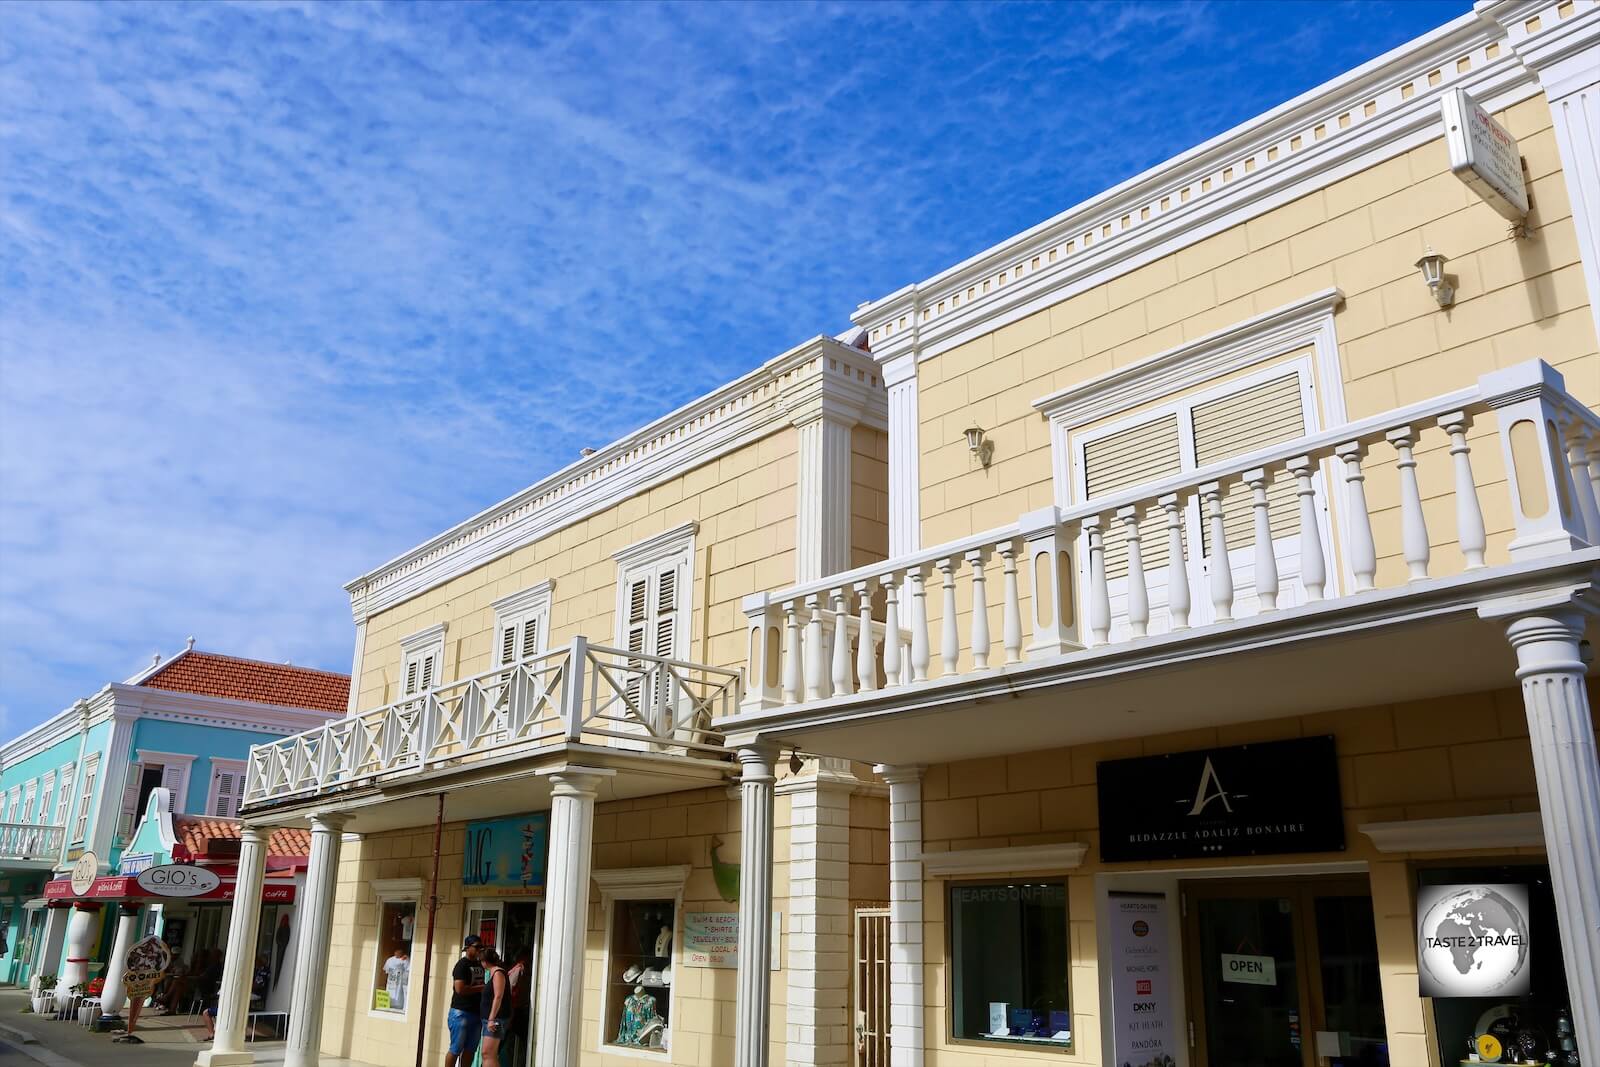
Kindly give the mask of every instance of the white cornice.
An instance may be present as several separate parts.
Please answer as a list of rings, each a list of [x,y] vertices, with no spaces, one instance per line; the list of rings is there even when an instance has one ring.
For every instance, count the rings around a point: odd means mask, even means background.
[[[1520,813],[1360,824],[1358,830],[1371,839],[1375,848],[1382,853],[1402,853],[1540,847],[1545,844],[1539,812]]]
[[[531,609],[546,607],[550,604],[554,585],[554,579],[547,579],[521,591],[501,598],[491,603],[491,609],[497,617],[502,618],[518,614]]]
[[[672,898],[680,894],[693,868],[688,865],[671,865],[667,866],[592,870],[592,877],[603,896],[650,897]]]
[[[115,698],[115,713],[118,717],[153,719],[240,730],[275,735],[287,735],[320,726],[332,719],[342,718],[343,713],[302,708],[114,683],[109,689]]]
[[[400,644],[403,655],[409,656],[414,653],[427,651],[429,649],[443,644],[447,630],[447,623],[441,622],[428,627],[401,638]]]
[[[1442,135],[1437,100],[1447,89],[1465,88],[1493,111],[1538,93],[1540,86],[1516,53],[1536,12],[1545,34],[1560,23],[1555,0],[1499,6],[1490,14],[1470,14],[1327,83],[933,277],[858,308],[851,318],[867,330],[874,355],[882,363],[909,352],[925,359],[993,330]],[[1597,0],[1575,0],[1586,12]]]
[[[353,616],[359,621],[585,518],[718,457],[775,432],[817,410],[849,411],[860,421],[880,428],[886,425],[886,402],[880,372],[870,354],[827,337],[816,337],[771,360],[755,370],[565,468],[349,583]]]
[[[923,852],[920,857],[925,875],[935,877],[1010,874],[1031,874],[1075,869],[1080,866],[1087,851],[1087,845],[1080,843],[1068,843],[940,852]]]
[[[623,568],[649,564],[674,555],[683,549],[685,542],[689,542],[692,552],[692,540],[698,532],[698,523],[691,520],[628,546],[614,553],[612,558]]]

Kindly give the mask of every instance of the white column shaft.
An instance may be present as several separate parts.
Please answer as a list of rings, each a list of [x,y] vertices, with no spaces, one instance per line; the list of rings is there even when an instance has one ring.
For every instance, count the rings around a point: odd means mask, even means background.
[[[64,1009],[71,996],[71,987],[86,982],[88,958],[96,929],[102,918],[100,905],[74,905],[67,929],[65,958],[57,987],[56,997],[58,1009]]]
[[[303,903],[297,910],[300,927],[286,1036],[285,1067],[318,1067],[327,975],[326,967],[330,946],[344,819],[313,817],[311,824],[311,845]]]
[[[735,1067],[766,1067],[769,1062],[774,813],[774,796],[776,747],[760,744],[741,749],[741,858],[735,1026]]]
[[[533,1067],[563,1067],[580,1062],[581,1016],[592,852],[594,808],[599,781],[607,773],[581,768],[569,768],[551,773],[553,783],[544,939],[540,954]]]
[[[132,948],[139,921],[138,907],[129,908],[123,907],[120,911],[101,994],[100,1019],[111,1019],[120,1017],[122,1007],[126,999],[125,980],[127,952]]]
[[[245,1030],[252,986],[259,922],[259,907],[264,881],[268,830],[247,824],[242,830],[234,896],[231,908],[213,1047],[197,1056],[197,1067],[221,1067],[226,1064],[247,1064],[253,1062],[253,1055],[245,1049]]]
[[[892,560],[914,552],[920,548],[920,492],[919,411],[915,356],[909,353],[884,364],[885,381],[888,387],[889,505],[889,555]]]
[[[923,886],[921,802],[922,767],[878,767],[890,788],[890,1059],[891,1067],[922,1067],[925,1057],[923,918]]]
[[[52,907],[47,909],[45,925],[36,950],[31,969],[34,975],[58,973],[61,955],[72,910],[70,907]]]
[[[850,981],[849,834],[850,796],[857,779],[849,773],[848,762],[819,757],[816,777],[785,782],[790,809],[787,1049],[787,1067],[816,1067],[851,1064],[849,1002]]]
[[[796,582],[809,582],[850,568],[851,488],[851,421],[824,414],[798,425],[796,560]]]

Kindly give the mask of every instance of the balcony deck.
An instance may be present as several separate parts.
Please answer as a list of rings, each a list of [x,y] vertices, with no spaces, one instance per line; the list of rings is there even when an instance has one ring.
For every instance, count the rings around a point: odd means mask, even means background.
[[[60,858],[65,831],[63,826],[13,822],[0,822],[0,863],[8,867],[44,870],[52,869]]]

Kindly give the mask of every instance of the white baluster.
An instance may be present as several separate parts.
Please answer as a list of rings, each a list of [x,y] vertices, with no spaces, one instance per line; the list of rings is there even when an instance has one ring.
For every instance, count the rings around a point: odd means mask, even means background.
[[[910,663],[913,682],[927,681],[931,656],[926,605],[926,574],[923,565],[919,564],[909,569],[908,576],[911,588],[911,658]]]
[[[854,582],[854,590],[859,605],[858,628],[857,670],[860,692],[877,691],[877,666],[871,614],[871,579]]]
[[[885,591],[886,603],[883,663],[885,683],[885,688],[893,688],[901,685],[903,664],[901,648],[901,632],[898,606],[899,574],[891,573],[881,577],[879,581]]]
[[[832,688],[834,696],[848,695],[854,692],[848,627],[849,617],[847,609],[848,590],[842,586],[831,591],[834,616],[832,660]]]
[[[1105,572],[1103,536],[1100,516],[1089,516],[1081,522],[1088,541],[1090,571],[1089,628],[1096,644],[1108,644],[1110,629],[1110,615],[1109,594]]]
[[[1252,495],[1254,546],[1254,577],[1260,612],[1276,610],[1279,591],[1279,576],[1272,538],[1269,503],[1267,495],[1268,478],[1264,468],[1254,468],[1242,476]]]
[[[1124,527],[1128,565],[1127,613],[1130,636],[1135,638],[1147,636],[1150,611],[1147,586],[1142,557],[1142,547],[1139,526],[1140,515],[1138,506],[1131,505],[1118,510],[1117,517]]]
[[[942,606],[943,610],[941,640],[942,676],[954,676],[957,672],[959,649],[959,630],[956,605],[955,576],[958,560],[955,556],[939,560],[936,565],[942,574]]]
[[[1320,525],[1315,497],[1314,477],[1317,465],[1308,455],[1290,459],[1286,467],[1296,478],[1299,510],[1300,558],[1300,578],[1309,600],[1313,601],[1323,599],[1326,583],[1326,565],[1320,537]]]
[[[1022,630],[1016,556],[1017,546],[1015,541],[1007,540],[996,546],[1003,563],[1003,633],[1002,638],[1006,664],[1013,664],[1021,662]]]
[[[1215,621],[1231,621],[1234,590],[1229,556],[1226,540],[1221,489],[1219,482],[1209,482],[1199,487],[1208,525],[1210,549],[1207,561],[1209,572],[1209,587],[1214,610]]]
[[[1438,424],[1450,436],[1455,486],[1457,537],[1468,569],[1485,566],[1486,533],[1470,460],[1470,447],[1465,438],[1469,420],[1465,411],[1455,411],[1440,417]]]
[[[1344,474],[1350,534],[1349,556],[1358,591],[1372,590],[1375,585],[1376,561],[1375,548],[1364,488],[1364,475],[1360,467],[1366,449],[1358,442],[1348,442],[1336,447],[1336,454],[1345,466]]]
[[[1190,598],[1189,578],[1183,536],[1184,520],[1179,496],[1174,493],[1160,497],[1157,504],[1165,511],[1168,536],[1168,606],[1172,630],[1186,629],[1189,624]]]
[[[971,650],[974,670],[987,670],[989,665],[990,641],[986,584],[984,569],[984,550],[976,549],[966,553],[965,558],[972,571],[972,603]]]
[[[1390,430],[1385,437],[1396,451],[1401,495],[1403,553],[1408,565],[1409,579],[1414,580],[1427,578],[1430,555],[1430,546],[1416,472],[1416,462],[1413,451],[1417,435],[1413,427],[1407,426]]]
[[[1587,472],[1592,492],[1597,502],[1597,507],[1600,507],[1600,431],[1594,431],[1589,434],[1586,441],[1587,455]]]
[[[1569,416],[1562,420],[1561,428],[1567,451],[1567,459],[1573,487],[1573,494],[1583,521],[1588,540],[1591,545],[1600,545],[1600,512],[1597,507],[1594,489],[1589,476],[1587,449],[1588,427],[1575,416]]]
[[[806,598],[806,607],[808,614],[804,645],[805,699],[811,701],[822,699],[825,695],[823,691],[825,672],[821,597],[815,593]]]
[[[798,600],[792,599],[783,603],[787,639],[783,665],[782,686],[782,696],[785,704],[797,703],[800,698],[801,674],[801,635],[798,619]]]

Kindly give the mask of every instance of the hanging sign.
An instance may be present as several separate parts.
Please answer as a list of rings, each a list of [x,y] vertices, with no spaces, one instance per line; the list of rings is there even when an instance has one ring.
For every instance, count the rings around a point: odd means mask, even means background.
[[[1521,222],[1528,212],[1529,202],[1516,139],[1462,89],[1454,89],[1441,96],[1441,111],[1452,172],[1501,215],[1512,222]]]
[[[467,826],[463,864],[463,882],[473,896],[519,895],[542,892],[545,886],[549,825],[549,812],[539,812],[508,818],[471,822]]]
[[[1101,858],[1106,861],[1148,860],[1334,851],[1345,849],[1344,823],[1334,739],[1327,735],[1103,762],[1097,766]]]
[[[1226,982],[1266,986],[1275,986],[1277,982],[1275,967],[1275,958],[1270,956],[1230,954],[1223,953],[1221,957],[1221,978]]]
[[[136,882],[139,887],[152,894],[164,897],[188,897],[203,896],[217,889],[221,880],[215,872],[197,866],[182,864],[169,864],[150,867],[138,873]]]
[[[1114,1063],[1138,1067],[1153,1067],[1174,1062],[1178,1046],[1170,988],[1170,963],[1168,955],[1168,901],[1162,894],[1110,893],[1112,1010],[1115,1051]]]
[[[1528,886],[1517,884],[1420,885],[1417,892],[1419,981],[1422,997],[1514,997],[1529,995],[1531,984]]]
[[[85,851],[75,860],[70,873],[70,883],[73,894],[81,897],[87,894],[95,882],[98,868],[97,856],[91,851]]]

